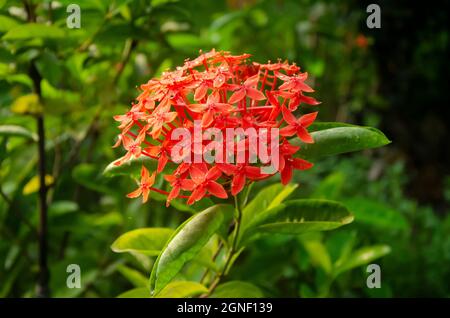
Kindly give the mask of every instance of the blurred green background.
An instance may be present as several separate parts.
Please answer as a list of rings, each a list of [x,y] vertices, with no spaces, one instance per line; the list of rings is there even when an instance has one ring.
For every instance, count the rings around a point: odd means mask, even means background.
[[[354,223],[332,232],[311,236],[293,237],[273,236],[254,243],[239,259],[227,279],[243,279],[257,285],[267,297],[450,297],[450,203],[448,78],[449,74],[448,21],[449,1],[438,1],[427,4],[414,4],[409,1],[379,1],[382,17],[382,29],[368,29],[366,7],[371,1],[280,0],[176,1],[164,0],[142,1],[31,1],[0,1],[0,297],[35,297],[38,272],[38,154],[37,137],[39,122],[44,124],[48,214],[48,261],[50,276],[50,295],[56,297],[114,297],[131,288],[145,285],[154,259],[138,254],[114,254],[109,247],[120,234],[136,228],[154,226],[175,227],[191,215],[192,210],[181,203],[169,208],[164,207],[164,198],[156,197],[147,205],[124,198],[134,187],[134,181],[126,176],[110,177],[103,175],[104,168],[123,153],[111,147],[119,130],[111,116],[125,112],[138,93],[137,87],[152,77],[197,55],[200,50],[229,50],[236,54],[251,53],[254,61],[263,62],[280,58],[295,62],[311,75],[310,83],[316,90],[315,97],[321,101],[319,121],[338,121],[378,127],[394,142],[381,149],[317,161],[314,169],[294,175],[300,185],[292,196],[334,199],[344,202],[355,215]],[[366,287],[367,263],[379,263],[382,271],[382,288],[373,290]],[[66,288],[66,266],[73,263],[81,265],[82,289]],[[67,5],[77,3],[81,9],[81,29],[70,29],[66,27]],[[200,255],[197,262],[183,270],[182,276],[197,280],[204,266],[205,255]],[[345,256],[352,255],[354,262],[338,273],[331,270]],[[255,187],[253,192],[278,180],[272,179]]]

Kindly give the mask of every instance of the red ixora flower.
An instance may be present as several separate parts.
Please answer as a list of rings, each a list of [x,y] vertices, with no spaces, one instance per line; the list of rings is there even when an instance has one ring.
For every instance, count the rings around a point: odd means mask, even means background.
[[[157,161],[157,168],[151,173],[143,165],[138,189],[128,194],[130,198],[142,196],[145,203],[151,191],[167,194],[167,205],[176,198],[186,198],[189,205],[208,195],[224,199],[231,195],[236,196],[248,184],[280,173],[282,184],[286,184],[291,180],[294,169],[303,170],[311,168],[313,164],[295,156],[301,147],[291,145],[287,138],[296,136],[305,143],[315,142],[307,129],[316,120],[317,112],[305,111],[319,104],[313,97],[304,94],[315,91],[305,83],[309,75],[301,71],[297,65],[284,62],[262,64],[248,61],[250,54],[232,55],[228,52],[218,52],[213,50],[188,61],[174,71],[164,72],[160,78],[154,78],[140,86],[141,92],[128,112],[114,117],[121,131],[114,147],[122,145],[126,152],[124,156],[115,161],[116,166],[145,155]],[[237,144],[228,149],[231,140],[223,141],[223,148],[220,140],[184,141],[194,149],[173,155],[178,143],[172,135],[179,127],[193,133],[197,121],[202,129],[213,129],[224,133],[229,129],[253,129],[257,132],[255,140],[246,135],[238,137]],[[269,131],[279,129],[279,138],[271,139],[270,143],[277,142],[275,146],[266,151],[271,155],[277,154],[275,170],[264,170],[269,164],[262,159],[250,160],[251,154],[263,145],[270,146],[261,142],[261,136],[267,136]],[[216,153],[226,157],[224,162],[196,162],[194,158],[199,155],[203,157],[212,147],[216,147]],[[158,174],[162,176],[166,185],[167,190],[153,187]],[[228,161],[229,156],[234,157],[243,155],[244,161],[236,163]],[[180,158],[193,160],[188,162],[180,162]]]

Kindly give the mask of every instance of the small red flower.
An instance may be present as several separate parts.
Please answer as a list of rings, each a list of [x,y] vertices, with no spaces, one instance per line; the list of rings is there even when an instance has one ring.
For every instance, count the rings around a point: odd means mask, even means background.
[[[140,183],[139,188],[132,192],[127,195],[127,197],[131,198],[135,198],[140,196],[141,194],[143,198],[143,203],[147,202],[149,196],[150,190],[153,185],[155,181],[156,172],[155,172],[150,175],[148,170],[143,166],[141,170],[141,179]]]
[[[222,175],[220,170],[216,167],[212,167],[209,171],[205,169],[201,169],[195,166],[193,166],[189,169],[191,178],[194,183],[195,184],[191,195],[186,203],[191,204],[199,200],[205,196],[208,192],[217,197],[224,199],[228,197],[227,193],[221,184],[215,181]]]
[[[305,143],[313,143],[314,141],[312,137],[308,132],[306,128],[310,126],[314,121],[316,117],[318,112],[314,112],[309,114],[304,115],[297,119],[287,108],[283,107],[282,112],[284,120],[286,121],[288,125],[284,127],[280,130],[280,136],[291,136],[295,134]]]

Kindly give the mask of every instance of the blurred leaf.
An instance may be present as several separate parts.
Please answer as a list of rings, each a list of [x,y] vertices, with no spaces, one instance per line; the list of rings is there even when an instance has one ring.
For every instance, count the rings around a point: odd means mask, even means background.
[[[0,15],[0,32],[6,32],[10,30],[12,28],[18,25],[18,22],[14,19],[10,17],[2,15]]]
[[[308,254],[313,265],[315,265],[323,269],[326,273],[330,273],[332,269],[332,263],[328,252],[325,245],[318,239],[306,237],[301,239],[302,244]]]
[[[110,194],[114,194],[114,188],[110,187],[99,175],[99,168],[93,164],[83,163],[75,167],[72,171],[72,176],[75,181],[80,184],[89,189],[96,191]]]
[[[301,145],[302,148],[295,154],[298,156],[307,159],[316,159],[321,157],[362,150],[367,149],[380,147],[389,144],[390,142],[382,132],[375,128],[357,127],[337,127],[318,131],[311,133],[314,140],[314,144],[303,144],[297,137],[290,140],[293,145]]]
[[[140,287],[142,288],[137,288],[129,290],[117,296],[117,298],[150,298],[150,293],[148,288],[146,288]]]
[[[124,175],[137,177],[140,176],[140,172],[143,164],[148,170],[152,171],[156,170],[157,164],[157,160],[153,159],[146,156],[142,156],[138,158],[133,158],[119,166],[114,165],[115,162],[119,160],[119,159],[112,162],[104,169],[103,174],[107,177],[111,177],[120,175]]]
[[[81,98],[80,94],[71,91],[59,89],[51,85],[50,82],[45,79],[41,81],[43,101],[44,99],[45,112],[51,114],[56,114],[58,115],[63,113],[72,112],[79,110],[81,106],[80,102]],[[57,76],[56,74],[51,76]]]
[[[353,217],[346,207],[337,202],[325,200],[303,199],[288,201],[277,206],[258,215],[250,224],[247,230],[244,232],[242,240],[244,242],[256,235],[260,235],[272,233],[291,234],[300,234],[309,232],[330,230],[347,224],[353,221]]]
[[[263,298],[264,296],[261,290],[256,286],[250,283],[242,281],[231,281],[218,285],[217,287],[210,297],[213,298]]]
[[[211,207],[193,216],[180,225],[168,242],[156,261],[151,273],[150,284],[151,288],[156,294],[169,283],[180,270],[185,263],[195,257],[204,245],[208,242],[212,235],[218,231],[224,221],[229,220],[232,216],[235,208],[230,205],[219,204]]]
[[[36,134],[23,127],[15,125],[0,125],[0,136],[12,136],[23,137],[31,139],[36,142],[38,138]]]
[[[53,85],[58,85],[61,79],[63,74],[62,70],[61,63],[58,59],[55,54],[48,51],[44,51],[39,57],[36,62],[36,66],[39,72],[43,78],[49,80],[47,81]]]
[[[55,38],[53,39],[62,38],[65,36],[65,32],[61,29],[53,25],[47,25],[35,23],[27,23],[29,24],[24,24],[14,27],[7,32],[2,38],[4,40],[21,40],[25,39],[48,38]]]
[[[111,245],[111,249],[116,253],[131,252],[137,252],[151,256],[155,256],[159,254],[166,243],[171,236],[175,230],[168,228],[142,228],[127,232],[123,234]]]
[[[61,215],[77,211],[79,208],[77,203],[72,201],[53,201],[49,207],[49,212],[48,210],[49,215],[54,216]]]
[[[398,211],[387,206],[382,203],[361,197],[354,197],[356,198],[345,199],[344,201],[347,207],[351,209],[354,214],[357,221],[363,223],[373,226],[379,227],[381,229],[397,230],[406,231],[409,225],[407,219]]]
[[[141,287],[145,287],[147,291],[148,292],[149,292],[148,287],[148,279],[142,274],[138,271],[132,268],[128,267],[124,265],[118,265],[117,269],[125,278],[137,288]]]
[[[206,292],[207,292],[207,288],[203,285],[199,283],[195,282],[187,281],[177,281],[167,284],[154,298],[185,298],[197,296]]]
[[[313,198],[326,199],[330,199],[335,200],[339,198],[342,188],[345,182],[345,174],[339,171],[332,173],[325,178],[315,189],[311,197]]]
[[[390,253],[391,249],[388,245],[374,245],[372,246],[367,246],[359,249],[355,251],[350,255],[349,255],[347,259],[343,260],[342,263],[337,263],[335,266],[335,274],[336,276],[342,273],[357,267],[367,264],[371,263],[373,261]]]
[[[42,106],[39,101],[39,97],[35,94],[30,94],[22,96],[16,98],[11,107],[11,111],[15,113],[22,114],[37,114],[42,112]]]
[[[30,180],[24,187],[22,192],[24,195],[28,195],[38,191],[40,187],[40,177],[37,175],[30,179]],[[49,175],[45,175],[45,183],[47,187],[51,186],[53,184],[54,180],[53,176]]]

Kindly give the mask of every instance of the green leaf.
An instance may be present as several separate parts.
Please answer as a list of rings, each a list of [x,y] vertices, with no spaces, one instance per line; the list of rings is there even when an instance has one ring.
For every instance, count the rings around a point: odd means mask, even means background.
[[[120,159],[118,159],[112,162],[105,168],[103,172],[104,176],[108,177],[112,177],[120,175],[125,175],[139,177],[142,166],[144,164],[149,171],[155,171],[157,166],[157,160],[153,159],[146,156],[142,156],[138,158],[133,158],[119,166],[116,166],[114,163]]]
[[[132,268],[128,267],[124,265],[118,265],[117,269],[125,278],[137,288],[141,287],[145,287],[148,293],[148,280],[143,274],[136,270]]]
[[[251,223],[243,235],[242,241],[245,242],[249,239],[255,236],[272,233],[291,234],[301,234],[309,232],[330,230],[349,223],[353,221],[353,216],[344,205],[337,202],[325,200],[304,199],[288,201],[262,213]]]
[[[151,298],[150,293],[148,288],[140,287],[142,288],[138,288],[132,289],[121,294],[116,297],[118,298]]]
[[[194,297],[207,292],[207,288],[203,285],[199,283],[195,282],[187,281],[174,281],[165,286],[158,294],[153,297],[158,298],[183,298]]]
[[[305,237],[300,240],[303,246],[308,254],[312,264],[321,268],[327,273],[330,273],[332,269],[332,264],[331,259],[326,247],[320,240],[321,239],[315,238]]]
[[[6,136],[23,137],[28,138],[36,142],[38,138],[36,134],[23,127],[15,125],[0,125],[0,136]]]
[[[234,208],[230,205],[219,204],[211,207],[191,217],[180,226],[169,240],[167,244],[156,261],[151,273],[150,284],[152,290],[156,294],[170,282],[181,269],[185,263],[193,258],[209,240],[213,234],[217,232],[223,223],[231,218],[234,212]]]
[[[116,253],[131,252],[138,252],[147,255],[151,256],[155,256],[159,254],[172,234],[173,234],[174,230],[169,228],[142,228],[127,232],[123,234],[111,245],[111,249]]]
[[[289,184],[285,186],[279,183],[277,183],[266,187],[260,191],[250,203],[246,205],[242,212],[242,229],[244,230],[251,221],[259,214],[267,210],[275,207],[280,204],[296,189],[298,185],[294,184]]]
[[[397,230],[404,231],[408,230],[408,221],[400,212],[379,202],[361,197],[350,198],[345,200],[345,205],[351,209],[354,214],[357,221],[363,223],[373,226],[379,227],[381,229]]]
[[[24,195],[28,195],[34,193],[38,191],[40,187],[40,176],[37,175],[32,178],[29,181],[23,188],[22,192]],[[45,178],[45,183],[47,187],[51,186],[54,182],[54,178],[50,175],[46,175]]]
[[[14,27],[16,27],[18,24],[17,20],[14,19],[10,17],[2,15],[0,15],[0,32],[6,32]]]
[[[262,291],[256,286],[250,283],[242,281],[231,281],[223,284],[219,284],[211,296],[211,298],[260,298],[264,297]]]
[[[340,127],[359,127],[356,125],[346,123],[338,122],[315,122],[310,126],[308,127],[308,131],[310,132],[314,132],[328,129]]]
[[[39,100],[39,99],[38,95],[34,94],[27,94],[16,98],[11,106],[11,111],[15,113],[22,114],[37,114],[42,112],[42,106]]]
[[[99,173],[99,169],[97,165],[85,163],[82,163],[75,167],[72,172],[72,176],[75,181],[80,184],[89,189],[96,191],[110,194],[114,194],[114,187],[108,185],[105,179],[100,177]]]
[[[335,265],[335,274],[336,276],[342,273],[357,267],[367,264],[371,263],[373,261],[390,253],[391,249],[388,245],[375,245],[363,247],[355,251],[344,260],[340,262]]]
[[[61,29],[57,27],[52,25],[48,25],[33,23],[25,24],[16,26],[9,30],[2,38],[4,40],[22,40],[26,39],[47,38],[51,38],[56,39],[65,37],[65,32]]]
[[[357,151],[365,149],[381,147],[390,143],[390,142],[382,132],[375,128],[363,127],[356,127],[339,127],[322,130],[311,133],[314,140],[314,144],[306,144],[302,142],[298,138],[294,138],[289,141],[294,145],[301,146],[301,148],[295,155],[307,159],[316,159],[321,157]]]

